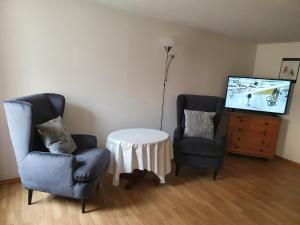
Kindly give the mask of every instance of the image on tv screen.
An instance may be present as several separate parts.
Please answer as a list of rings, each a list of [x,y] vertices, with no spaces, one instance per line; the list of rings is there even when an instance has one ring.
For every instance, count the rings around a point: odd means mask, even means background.
[[[291,81],[279,80],[258,79],[254,78],[234,77],[229,77],[227,90],[225,108],[239,109],[276,113],[285,113],[285,110],[288,98]]]

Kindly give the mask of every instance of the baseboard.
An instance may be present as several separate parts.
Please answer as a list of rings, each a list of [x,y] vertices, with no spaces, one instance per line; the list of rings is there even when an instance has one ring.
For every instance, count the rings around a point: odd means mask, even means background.
[[[300,168],[300,163],[295,162],[290,160],[277,155],[275,155],[275,158],[281,160],[281,161],[293,166],[296,167]]]
[[[20,182],[20,178],[19,177],[17,178],[10,179],[4,180],[0,180],[0,185],[14,183]]]

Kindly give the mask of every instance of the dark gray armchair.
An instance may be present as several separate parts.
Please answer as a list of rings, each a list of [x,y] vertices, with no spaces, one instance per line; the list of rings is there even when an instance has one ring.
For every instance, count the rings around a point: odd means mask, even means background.
[[[174,140],[173,144],[176,167],[176,177],[178,174],[180,165],[184,165],[201,168],[212,168],[214,171],[213,175],[213,179],[215,180],[219,169],[221,168],[223,162],[225,145],[225,137],[224,137],[216,132],[221,118],[224,106],[224,99],[218,97],[208,96],[186,95],[179,95],[177,99],[177,127],[174,133]],[[185,122],[184,109],[192,110],[196,110],[210,112],[216,112],[214,119],[215,133],[215,137],[214,141],[197,137],[183,137],[184,132]]]
[[[56,154],[50,153],[43,143],[35,127],[36,124],[40,124],[59,116],[63,116],[65,105],[65,98],[57,94],[40,94],[4,101],[4,105],[10,134],[18,166],[21,182],[28,191],[28,204],[31,204],[33,190],[51,193],[82,200],[82,212],[85,213],[85,201],[95,190],[100,181],[101,177],[108,167],[109,159],[109,151],[106,149],[101,149],[97,148],[97,140],[95,136],[87,135],[72,135],[73,138],[78,148],[73,154]]]

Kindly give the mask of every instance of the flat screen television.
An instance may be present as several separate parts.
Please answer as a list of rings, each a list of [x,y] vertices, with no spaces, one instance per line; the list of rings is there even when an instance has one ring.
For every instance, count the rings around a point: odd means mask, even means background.
[[[225,108],[231,109],[235,109],[255,111],[271,113],[276,114],[285,114],[291,86],[291,81],[285,80],[271,79],[267,79],[247,77],[233,76],[229,76],[228,79],[226,95]]]

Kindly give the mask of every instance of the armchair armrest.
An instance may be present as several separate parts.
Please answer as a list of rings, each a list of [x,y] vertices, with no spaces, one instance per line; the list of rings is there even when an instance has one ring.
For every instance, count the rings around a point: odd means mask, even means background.
[[[177,126],[174,132],[174,137],[173,135],[174,141],[173,142],[175,143],[181,140],[183,136],[183,133],[184,129],[183,128],[178,126],[178,128]]]
[[[54,190],[63,190],[72,187],[74,180],[73,176],[74,170],[76,166],[76,161],[74,155],[64,154],[54,154],[49,152],[45,152],[31,151],[25,158],[22,162],[19,169],[22,181],[24,185],[28,188],[37,189],[54,193],[57,192]]]
[[[77,134],[73,134],[71,135],[78,148],[96,148],[97,146],[97,140],[96,136],[90,135]]]
[[[218,145],[222,145],[225,146],[226,144],[226,137],[223,135],[219,133],[216,133],[215,136],[215,141]]]

